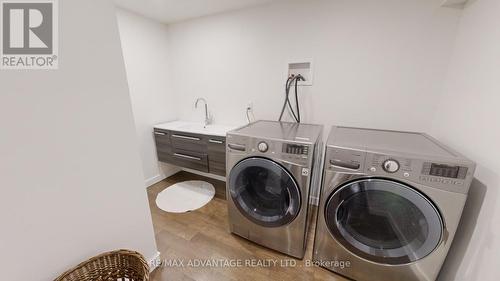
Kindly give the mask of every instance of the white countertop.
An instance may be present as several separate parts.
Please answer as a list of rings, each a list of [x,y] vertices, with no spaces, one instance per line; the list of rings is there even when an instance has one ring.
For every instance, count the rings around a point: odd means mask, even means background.
[[[178,120],[177,121],[173,121],[160,124],[154,126],[154,128],[158,129],[178,131],[190,133],[201,134],[205,135],[226,136],[227,132],[244,126],[244,124],[236,125],[211,124],[205,127],[203,123],[199,122],[182,121]]]

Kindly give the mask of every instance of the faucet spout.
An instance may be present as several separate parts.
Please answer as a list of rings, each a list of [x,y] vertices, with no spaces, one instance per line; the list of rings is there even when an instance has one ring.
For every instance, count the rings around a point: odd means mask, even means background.
[[[195,108],[198,108],[198,104],[201,100],[204,104],[205,110],[205,122],[204,120],[205,127],[211,123],[211,119],[209,115],[208,109],[208,105],[206,99],[202,98],[198,98],[195,103]]]

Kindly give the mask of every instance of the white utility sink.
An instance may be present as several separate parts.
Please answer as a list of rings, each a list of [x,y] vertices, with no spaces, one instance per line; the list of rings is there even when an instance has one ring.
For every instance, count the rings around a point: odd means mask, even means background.
[[[239,128],[244,124],[236,125],[211,124],[206,126],[202,123],[185,121],[176,120],[178,121],[173,121],[156,125],[154,128],[168,130],[178,131],[199,134],[221,136],[226,136],[227,132]]]

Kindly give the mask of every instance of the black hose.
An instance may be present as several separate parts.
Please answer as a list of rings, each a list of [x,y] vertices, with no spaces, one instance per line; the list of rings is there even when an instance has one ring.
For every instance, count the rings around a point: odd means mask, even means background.
[[[295,122],[299,122],[298,118],[293,108],[290,98],[290,90],[294,81],[296,82],[299,77],[300,76],[295,76],[294,79],[291,80],[288,87],[287,100],[288,107],[292,116],[295,121]]]
[[[300,113],[299,103],[298,94],[298,82],[299,80],[303,80],[302,76],[298,75],[298,77],[295,81],[295,98],[297,114],[297,122],[299,123],[301,122]]]
[[[285,90],[285,99],[281,113],[279,119],[279,121],[281,121],[285,110],[288,104],[291,109],[291,105],[289,99],[289,91],[291,86],[293,82],[296,78],[294,75],[293,77],[289,77],[287,80]],[[294,114],[292,109],[292,113],[295,120],[296,119],[295,112]]]
[[[305,79],[300,75],[296,75],[298,76],[292,76],[287,79],[285,87],[285,101],[283,105],[279,119],[279,121],[281,121],[285,110],[288,104],[288,107],[292,116],[295,121],[295,122],[300,123],[301,121],[300,114],[300,110],[298,96],[298,81],[305,81]],[[295,87],[295,96],[296,110],[297,112],[294,110],[290,100],[289,93],[291,87],[294,82],[295,82],[294,89]]]
[[[286,99],[280,114],[279,121],[281,121],[286,107]],[[293,77],[288,77],[287,81],[286,82],[285,89],[285,93],[287,96],[288,89],[288,85],[290,81]]]
[[[298,118],[295,112],[291,103],[290,98],[289,91],[288,93],[287,98],[287,102],[289,110],[292,116],[295,121],[295,122],[299,122]],[[290,90],[291,86],[291,85],[293,82],[293,80],[290,84],[289,90]],[[296,81],[295,79],[294,81]]]

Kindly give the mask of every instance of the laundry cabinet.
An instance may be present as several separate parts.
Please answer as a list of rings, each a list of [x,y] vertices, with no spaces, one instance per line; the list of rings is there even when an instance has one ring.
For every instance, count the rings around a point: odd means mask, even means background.
[[[222,176],[226,176],[225,152],[226,138],[221,136],[199,134],[181,131],[169,130],[154,128],[154,134],[158,158],[159,161],[182,167]]]

